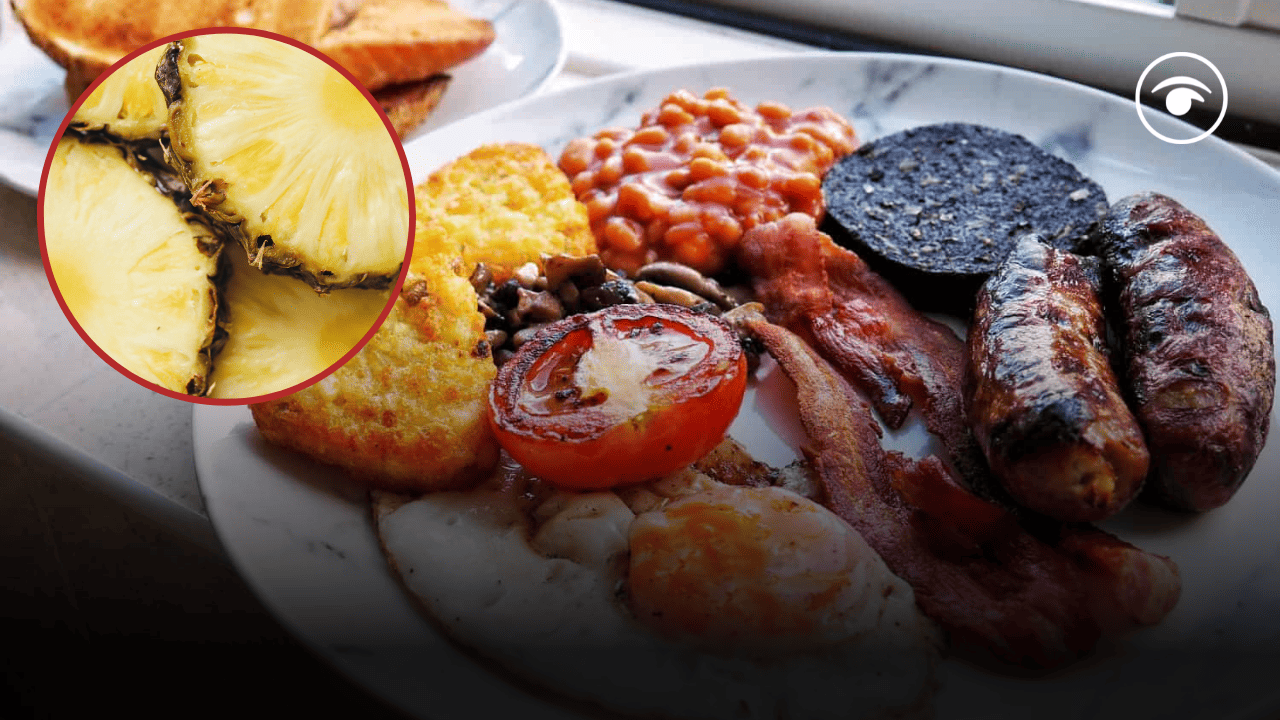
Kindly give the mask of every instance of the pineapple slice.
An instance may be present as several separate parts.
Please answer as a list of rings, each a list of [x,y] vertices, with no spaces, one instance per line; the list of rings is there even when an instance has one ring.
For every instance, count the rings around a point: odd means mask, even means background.
[[[76,112],[71,122],[72,127],[86,131],[102,131],[126,140],[158,139],[167,125],[168,111],[164,96],[155,78],[157,65],[165,50],[165,46],[160,46],[140,55],[111,73],[90,95]]]
[[[221,245],[207,227],[185,216],[170,199],[156,190],[148,177],[131,168],[118,146],[82,143],[70,136],[60,139],[48,173],[41,211],[47,255],[53,277],[71,315],[96,345],[127,370],[164,388],[193,395],[204,394],[216,324],[217,290],[214,283]]]
[[[359,90],[325,62],[291,45],[252,35],[214,34],[183,39],[169,45],[157,75],[169,105],[171,146],[165,157],[178,170],[193,193],[192,203],[206,210],[244,246],[253,265],[263,271],[298,276],[322,292],[342,287],[389,288],[402,266],[408,238],[408,186],[395,142],[378,113]]]
[[[314,378],[337,362],[358,343],[379,318],[390,298],[390,290],[343,289],[320,295],[292,278],[261,273],[249,266],[243,252],[227,250],[232,259],[225,262],[229,276],[224,296],[227,339],[217,356],[209,396],[219,398],[253,398],[280,391]]]

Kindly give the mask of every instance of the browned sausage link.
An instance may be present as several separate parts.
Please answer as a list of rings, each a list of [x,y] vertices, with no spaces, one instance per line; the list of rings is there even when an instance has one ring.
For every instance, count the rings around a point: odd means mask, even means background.
[[[1149,459],[1140,428],[1125,402],[1105,349],[1105,323],[1099,298],[1100,272],[1097,260],[1053,249],[1029,234],[1021,239],[1010,256],[981,289],[968,339],[969,361],[966,383],[967,414],[992,470],[1013,497],[1028,508],[1063,521],[1096,521],[1115,513],[1135,496],[1147,472]]]
[[[1121,320],[1127,378],[1136,414],[1145,431],[1152,458],[1148,487],[1164,502],[1183,509],[1205,510],[1220,506],[1234,494],[1252,468],[1265,441],[1274,394],[1275,370],[1272,323],[1253,283],[1236,256],[1202,220],[1179,203],[1163,195],[1149,193],[1127,197],[1115,203],[1093,238],[1114,281]]]

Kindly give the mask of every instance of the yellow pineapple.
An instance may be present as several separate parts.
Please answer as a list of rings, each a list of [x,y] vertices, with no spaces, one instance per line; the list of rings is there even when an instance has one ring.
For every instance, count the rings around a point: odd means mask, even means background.
[[[41,209],[48,261],[58,288],[72,316],[96,345],[122,366],[142,378],[178,392],[201,396],[206,388],[216,323],[217,289],[214,282],[221,245],[209,228],[181,210],[154,187],[152,178],[135,170],[115,145],[85,143],[69,136],[60,140],[50,168]]]
[[[127,140],[158,139],[167,125],[168,113],[164,96],[155,78],[157,64],[164,51],[163,45],[140,55],[110,74],[90,95],[76,112],[70,125],[88,131],[103,131]]]
[[[378,113],[359,90],[325,62],[288,44],[252,35],[213,34],[177,40],[166,49],[157,77],[168,101],[171,146],[165,157],[188,183],[195,205],[204,209],[246,248],[251,264],[263,271],[298,276],[322,292],[341,287],[386,288],[392,284],[403,262],[408,234],[408,189],[396,145]]]
[[[320,295],[291,277],[264,274],[250,267],[243,253],[230,247],[226,264],[229,276],[224,295],[226,340],[216,358],[209,395],[218,398],[253,398],[283,390],[308,380],[330,367],[355,346],[374,324],[388,302],[390,290],[341,289]]]

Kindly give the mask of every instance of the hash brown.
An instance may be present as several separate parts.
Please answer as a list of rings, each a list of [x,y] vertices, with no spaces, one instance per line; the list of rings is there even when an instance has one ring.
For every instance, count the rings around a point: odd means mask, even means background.
[[[585,207],[576,199],[568,180],[547,154],[538,146],[519,143],[502,143],[483,146],[433,172],[416,191],[417,221],[414,256],[418,258],[438,254],[461,258],[463,271],[468,274],[479,261],[490,265],[496,277],[503,277],[524,263],[539,260],[540,254],[589,254],[597,250]]]
[[[259,430],[269,442],[308,454],[318,460],[345,468],[355,479],[380,488],[403,491],[463,488],[497,462],[498,447],[485,422],[485,396],[496,369],[484,338],[483,318],[476,310],[477,297],[471,285],[446,262],[428,262],[410,272],[388,318],[367,345],[345,365],[316,384],[290,396],[250,406]]]

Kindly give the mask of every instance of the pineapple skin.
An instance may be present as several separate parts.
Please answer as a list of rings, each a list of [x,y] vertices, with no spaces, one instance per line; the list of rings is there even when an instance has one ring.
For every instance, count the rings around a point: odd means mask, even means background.
[[[266,273],[286,275],[300,279],[322,294],[331,290],[348,288],[378,290],[388,289],[396,282],[403,268],[403,260],[388,272],[372,273],[356,273],[344,278],[338,277],[329,269],[313,266],[305,257],[281,247],[270,235],[256,233],[250,230],[244,217],[223,207],[226,197],[227,183],[220,178],[204,179],[196,172],[196,163],[179,149],[183,144],[185,103],[183,79],[179,64],[187,50],[182,39],[167,45],[156,68],[156,79],[168,105],[171,142],[162,144],[164,160],[182,179],[191,192],[191,203],[202,211],[223,236],[241,245],[250,258],[250,264]],[[406,199],[405,216],[407,225],[408,211]]]

